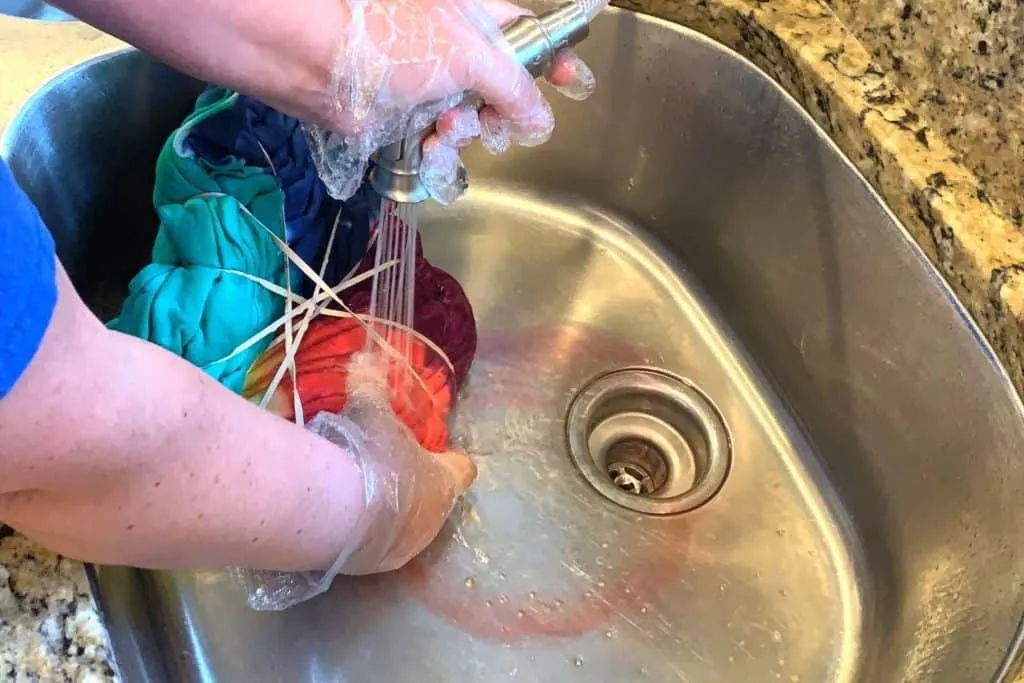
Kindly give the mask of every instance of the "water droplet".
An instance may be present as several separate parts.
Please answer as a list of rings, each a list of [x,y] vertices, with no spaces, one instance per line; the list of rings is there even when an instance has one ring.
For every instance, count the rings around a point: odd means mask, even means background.
[[[606,585],[604,581],[599,581],[596,585],[600,588],[606,587],[604,586]]]
[[[611,630],[609,630],[604,633],[605,637],[609,639],[614,638],[615,633]]]
[[[780,630],[774,630],[771,635],[773,641],[777,643],[781,643],[783,639]]]
[[[489,608],[493,606],[493,602],[489,599],[484,602],[485,606]]]
[[[731,655],[728,657],[728,661],[731,662],[735,662],[735,657]]]
[[[530,591],[528,595],[529,599],[531,600],[535,600],[537,595],[535,591]]]
[[[573,663],[575,667],[580,667],[583,665],[584,661],[582,657],[578,656],[577,656],[573,659]]]
[[[781,597],[786,597],[789,595],[788,590],[783,588],[779,590],[779,593]]]
[[[720,591],[723,592],[726,590],[726,584],[721,584],[720,587]]]
[[[467,588],[472,588],[475,584],[475,580],[474,578],[470,576],[465,579],[464,583]]]
[[[519,618],[523,618],[527,615],[525,611],[521,609],[517,611],[517,617]]]
[[[648,610],[647,606],[642,606],[644,607],[641,607],[640,611],[642,614],[646,614]]]
[[[508,599],[509,598],[505,595],[501,595],[498,600],[499,604],[503,604],[507,603]]]

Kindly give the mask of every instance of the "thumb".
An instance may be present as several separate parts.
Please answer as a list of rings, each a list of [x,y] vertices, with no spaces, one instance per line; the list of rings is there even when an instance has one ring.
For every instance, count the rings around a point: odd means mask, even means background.
[[[435,455],[451,477],[454,484],[456,496],[461,496],[474,482],[478,473],[477,467],[468,454],[460,450],[456,450]]]

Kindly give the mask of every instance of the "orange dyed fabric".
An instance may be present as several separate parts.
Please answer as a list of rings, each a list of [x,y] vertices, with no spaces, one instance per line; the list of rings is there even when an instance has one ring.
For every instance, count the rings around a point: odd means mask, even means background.
[[[472,307],[463,289],[451,275],[429,263],[424,256],[421,239],[416,235],[415,294],[412,325],[417,333],[437,346],[433,348],[416,337],[394,327],[388,336],[391,347],[404,351],[408,343],[414,375],[402,361],[392,359],[389,370],[389,381],[395,413],[412,431],[422,446],[432,452],[447,450],[449,438],[447,420],[452,409],[456,392],[467,374],[476,350],[477,332]],[[295,358],[297,391],[304,418],[308,420],[321,411],[339,412],[346,406],[348,369],[352,355],[366,347],[366,330],[354,319],[320,316],[313,321],[303,338]],[[247,374],[242,394],[254,403],[261,400],[284,358],[284,347],[283,343],[270,347],[260,355]],[[286,372],[268,404],[268,410],[294,421],[292,381]],[[347,306],[356,313],[365,313],[370,309],[372,281],[366,280],[346,290],[343,296]],[[356,275],[373,270],[377,250],[373,246],[354,270]]]
[[[408,367],[396,360],[390,364],[389,381],[394,412],[411,430],[424,448],[433,452],[442,452],[448,449],[449,435],[447,420],[454,401],[455,385],[452,371],[437,353],[418,339],[401,331],[394,331],[389,338],[393,345],[404,350],[407,336],[411,350],[409,360],[420,381],[401,368]],[[354,319],[320,316],[312,321],[300,344],[295,359],[297,392],[306,421],[321,411],[340,412],[347,402],[348,365],[352,355],[366,347],[366,330]],[[262,353],[249,371],[242,392],[243,396],[254,402],[260,401],[284,358],[284,342],[272,346]],[[289,420],[294,420],[292,385],[290,374],[286,372],[268,404],[266,409]]]

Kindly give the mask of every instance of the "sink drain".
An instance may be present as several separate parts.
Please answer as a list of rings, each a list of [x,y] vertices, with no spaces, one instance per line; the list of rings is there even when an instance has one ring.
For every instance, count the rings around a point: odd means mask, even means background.
[[[640,439],[627,439],[615,443],[607,450],[607,472],[613,483],[621,489],[637,495],[651,494],[659,490],[667,480],[668,464],[663,455],[654,445]]]
[[[704,395],[682,379],[663,371],[649,368],[625,368],[599,376],[581,389],[570,405],[566,422],[570,455],[586,480],[601,494],[623,507],[646,514],[669,515],[690,511],[708,502],[723,485],[731,465],[731,447],[727,429],[718,411]]]

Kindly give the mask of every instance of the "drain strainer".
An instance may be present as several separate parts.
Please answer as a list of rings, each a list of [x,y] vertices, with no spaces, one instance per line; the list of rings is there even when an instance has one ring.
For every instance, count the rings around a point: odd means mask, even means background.
[[[598,492],[619,505],[638,512],[659,515],[678,514],[692,510],[708,502],[723,485],[731,465],[731,445],[727,429],[718,411],[702,393],[682,379],[664,371],[650,368],[624,368],[599,376],[583,387],[571,403],[566,421],[569,452],[583,476]]]

